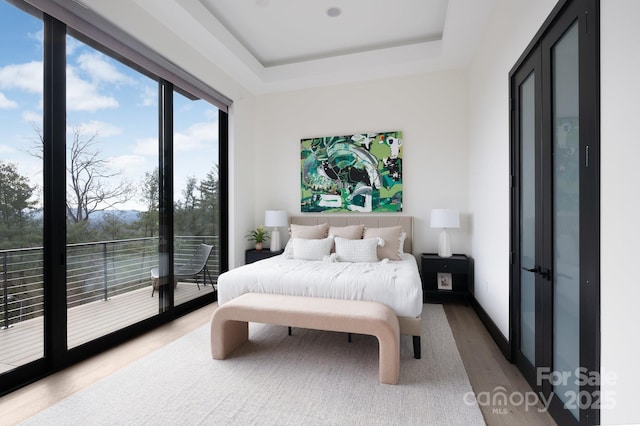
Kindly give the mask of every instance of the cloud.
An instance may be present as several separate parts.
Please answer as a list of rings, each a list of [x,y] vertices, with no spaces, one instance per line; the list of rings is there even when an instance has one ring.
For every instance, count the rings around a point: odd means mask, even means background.
[[[219,110],[216,108],[208,108],[204,111],[204,115],[206,119],[211,120],[217,123],[219,118]]]
[[[30,111],[24,111],[22,114],[22,118],[25,122],[29,123],[33,123],[39,126],[39,127],[42,126],[42,120],[43,122],[42,114],[37,113]]]
[[[132,84],[135,82],[129,77],[117,70],[115,66],[107,60],[105,55],[98,53],[84,53],[79,56],[77,60],[78,65],[81,70],[87,73],[92,82],[100,83],[121,84]]]
[[[217,141],[218,135],[218,126],[216,122],[200,122],[194,124],[187,129],[185,133],[175,132],[174,137],[174,147],[175,151],[190,151],[203,149],[210,145],[205,142]]]
[[[33,40],[35,40],[41,46],[42,46],[44,37],[43,36],[43,30],[39,30],[35,32],[28,32],[27,34],[27,38]]]
[[[143,170],[146,164],[146,160],[143,156],[137,155],[122,155],[108,158],[107,160],[110,167],[116,170],[125,171]]]
[[[78,49],[86,45],[82,43],[76,39],[72,37],[68,36],[66,39],[66,42],[65,47],[67,56],[72,56],[75,52]]]
[[[15,149],[9,146],[0,144],[0,154],[3,154],[15,152]]]
[[[42,94],[43,90],[43,63],[40,61],[32,61],[32,62],[21,64],[13,64],[0,67],[0,89],[17,89],[26,91],[30,93]]]
[[[218,126],[217,122],[200,122],[192,125],[183,132],[174,132],[174,152],[191,152],[209,149],[218,141]],[[158,142],[157,138],[146,138],[137,140],[132,152],[141,155],[152,155],[157,156],[158,150]]]
[[[0,109],[14,109],[18,107],[18,105],[16,102],[9,99],[1,92],[0,93]]]
[[[122,134],[122,129],[112,124],[96,120],[91,120],[91,121],[67,127],[67,132],[72,133],[74,128],[85,134],[97,135],[101,137],[107,137]]]
[[[77,73],[76,68],[68,66],[66,74],[67,78],[67,109],[69,110],[94,112],[100,109],[115,108],[119,106],[117,100],[112,97],[100,95],[96,86],[80,78]]]
[[[147,156],[153,155],[157,156],[158,152],[158,138],[145,138],[143,139],[137,139],[132,151],[136,154]]]
[[[157,88],[153,88],[148,86],[144,86],[142,91],[140,95],[141,99],[141,106],[153,106],[157,105],[158,97],[158,92]]]

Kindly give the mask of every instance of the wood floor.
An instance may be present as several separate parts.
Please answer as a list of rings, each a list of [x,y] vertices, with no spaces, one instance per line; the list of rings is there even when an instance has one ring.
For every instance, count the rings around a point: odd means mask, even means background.
[[[67,333],[68,348],[72,348],[127,326],[151,317],[159,312],[158,297],[152,297],[151,286],[110,297],[107,301],[96,301],[67,309],[68,328]],[[42,357],[44,352],[44,325],[43,316],[15,323],[9,328],[0,332],[0,373],[7,371]],[[211,291],[211,287],[199,286],[193,283],[180,282],[175,291],[175,304],[179,305],[201,296],[203,291]]]
[[[445,311],[470,382],[475,393],[487,425],[552,425],[556,424],[549,414],[545,411],[540,412],[543,406],[527,407],[525,403],[519,404],[519,395],[525,396],[533,391],[515,366],[507,361],[472,308],[461,304],[445,304]],[[487,401],[493,401],[502,402],[499,398],[492,399],[498,394],[504,394],[517,404],[493,405]]]
[[[169,343],[203,324],[208,323],[216,304],[198,310],[129,342],[0,398],[0,425],[16,424],[118,370],[136,360]],[[457,304],[447,304],[445,310],[462,359],[474,391],[478,396],[482,393],[489,395],[503,389],[508,396],[513,392],[524,394],[532,391],[516,368],[505,359],[471,307]],[[487,425],[555,425],[553,419],[545,412],[541,413],[534,407],[527,408],[523,405],[494,407],[488,404],[479,404]]]

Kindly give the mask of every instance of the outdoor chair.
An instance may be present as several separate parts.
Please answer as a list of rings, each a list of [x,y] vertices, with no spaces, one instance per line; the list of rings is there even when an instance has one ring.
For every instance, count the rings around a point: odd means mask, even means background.
[[[200,288],[198,278],[201,272],[203,277],[203,285],[206,285],[206,277],[208,276],[212,286],[215,289],[213,280],[207,267],[207,262],[214,246],[205,244],[200,244],[196,249],[190,259],[184,264],[174,264],[174,289],[177,284],[177,281],[181,279],[195,278],[199,290]],[[159,267],[151,268],[152,292],[152,297],[158,286],[159,272]]]

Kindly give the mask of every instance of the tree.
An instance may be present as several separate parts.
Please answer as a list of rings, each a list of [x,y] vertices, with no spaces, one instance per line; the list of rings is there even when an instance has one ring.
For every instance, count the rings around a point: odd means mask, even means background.
[[[126,179],[111,179],[120,174],[109,170],[107,160],[101,157],[101,153],[96,146],[98,135],[97,131],[91,135],[84,135],[80,127],[72,127],[73,134],[67,162],[68,184],[66,206],[68,220],[72,223],[87,222],[92,212],[107,210],[122,204],[130,200],[133,195],[133,188]],[[44,139],[41,129],[34,125],[40,144],[39,149],[30,154],[42,159],[42,151],[44,144]]]
[[[219,181],[218,177],[219,173],[218,166],[214,165],[211,171],[207,173],[205,179],[201,181],[199,187],[200,195],[199,206],[202,212],[201,217],[204,222],[203,225],[203,231],[205,235],[217,235],[219,223]]]
[[[146,211],[140,213],[138,224],[143,230],[143,235],[146,237],[154,237],[158,232],[159,212],[158,214],[159,202],[159,170],[157,166],[152,172],[146,172],[141,185],[140,200],[146,205]]]
[[[133,191],[131,185],[124,179],[119,180],[115,185],[109,186],[113,177],[120,173],[108,171],[107,161],[100,157],[100,151],[95,148],[97,132],[90,136],[84,136],[78,128],[74,126],[72,143],[70,149],[70,156],[67,170],[69,174],[70,181],[68,186],[67,203],[67,217],[71,222],[76,223],[88,220],[90,214],[96,211],[103,211],[129,201],[132,197]]]
[[[19,174],[15,164],[0,161],[0,247],[9,248],[11,246],[29,244],[28,240],[28,236],[36,225],[30,218],[30,213],[35,207],[35,201],[31,200],[35,189],[29,185],[27,178]]]
[[[189,235],[202,235],[198,225],[198,217],[199,215],[197,210],[198,200],[195,193],[197,188],[197,183],[196,178],[191,176],[187,178],[185,189],[182,191],[183,199],[182,201],[179,200],[175,202],[174,217],[174,229],[176,234]]]

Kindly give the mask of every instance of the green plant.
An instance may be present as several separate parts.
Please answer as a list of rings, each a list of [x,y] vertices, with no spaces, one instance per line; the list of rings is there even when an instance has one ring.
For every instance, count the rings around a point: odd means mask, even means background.
[[[245,237],[250,241],[255,241],[256,243],[260,243],[264,242],[269,239],[269,236],[265,230],[263,225],[259,225],[256,229],[249,232]]]

